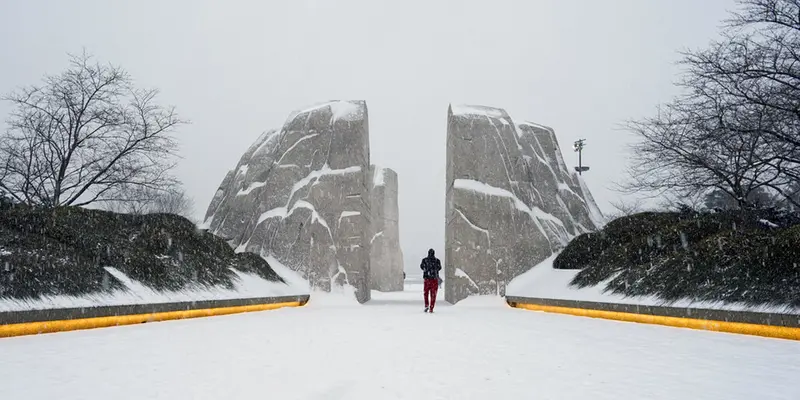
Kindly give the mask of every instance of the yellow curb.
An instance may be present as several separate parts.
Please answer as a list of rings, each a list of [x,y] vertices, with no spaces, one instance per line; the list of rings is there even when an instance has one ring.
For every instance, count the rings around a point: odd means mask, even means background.
[[[685,328],[732,333],[793,340],[800,340],[800,328],[733,322],[662,316],[587,309],[552,306],[522,303],[517,303],[510,306],[529,310],[605,319]]]
[[[215,308],[186,310],[143,314],[124,315],[78,319],[35,322],[0,325],[0,338],[58,332],[137,324],[141,323],[224,315],[247,312],[271,310],[286,307],[296,307],[305,305],[298,301],[290,302],[238,306]]]

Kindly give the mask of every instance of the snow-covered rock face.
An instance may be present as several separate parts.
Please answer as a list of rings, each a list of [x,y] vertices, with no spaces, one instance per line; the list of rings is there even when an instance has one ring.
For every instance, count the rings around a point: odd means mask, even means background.
[[[503,294],[507,283],[565,246],[570,239],[579,234],[597,229],[603,218],[586,187],[575,173],[570,172],[564,162],[553,129],[531,123],[516,123],[503,109],[475,106],[451,106],[448,112],[445,280],[446,301],[454,303],[472,294]]]
[[[390,169],[378,167],[373,165],[370,170],[372,186],[370,196],[371,222],[370,253],[370,285],[373,290],[386,291],[403,291],[403,261],[399,241],[398,178],[396,172]]]
[[[330,290],[331,285],[346,284],[355,287],[357,299],[362,302],[369,300],[369,257],[370,225],[369,210],[371,185],[369,148],[368,115],[365,102],[335,101],[317,105],[291,114],[282,129],[265,132],[245,153],[235,168],[226,175],[207,211],[205,225],[213,233],[223,237],[239,251],[253,252],[265,257],[272,257],[305,277],[317,289]]]

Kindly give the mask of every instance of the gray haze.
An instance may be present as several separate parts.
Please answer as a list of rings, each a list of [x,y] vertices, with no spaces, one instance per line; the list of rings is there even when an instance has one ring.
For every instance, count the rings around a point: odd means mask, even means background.
[[[664,0],[374,1],[212,1],[208,0],[158,1],[22,1],[0,0],[0,90],[4,93],[20,85],[36,83],[44,73],[56,73],[66,66],[66,53],[87,50],[101,60],[124,66],[143,86],[161,88],[161,102],[176,105],[181,115],[193,122],[179,131],[183,159],[177,172],[196,202],[196,214],[201,217],[222,178],[263,130],[280,127],[291,110],[329,99],[362,99],[368,101],[372,162],[395,169],[399,176],[400,231],[407,269],[413,270],[430,246],[443,253],[444,227],[446,110],[450,102],[504,107],[515,119],[527,119],[554,127],[569,164],[578,161],[571,149],[573,139],[587,138],[584,162],[593,169],[584,177],[601,209],[607,213],[618,194],[609,189],[613,181],[622,177],[629,135],[616,129],[622,120],[651,113],[655,105],[675,93],[677,49],[702,46],[715,37],[720,21],[734,5],[732,0]],[[0,104],[0,115],[5,119],[9,104]]]

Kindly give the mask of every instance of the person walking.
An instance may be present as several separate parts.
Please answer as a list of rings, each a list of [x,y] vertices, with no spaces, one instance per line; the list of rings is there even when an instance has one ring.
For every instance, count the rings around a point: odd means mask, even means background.
[[[429,249],[427,257],[423,258],[420,266],[423,272],[424,286],[424,293],[425,313],[432,313],[434,309],[437,294],[440,283],[439,272],[441,269],[441,263],[439,259],[435,257],[435,252],[433,249]]]

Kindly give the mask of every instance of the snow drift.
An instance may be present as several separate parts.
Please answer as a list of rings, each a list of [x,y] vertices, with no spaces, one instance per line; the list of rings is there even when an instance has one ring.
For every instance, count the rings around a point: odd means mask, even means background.
[[[696,298],[687,298],[668,300],[655,295],[629,295],[614,292],[607,287],[608,279],[595,285],[580,287],[571,284],[580,270],[556,269],[553,265],[555,259],[561,253],[556,253],[509,283],[506,289],[506,296],[534,298],[553,299],[653,306],[666,306],[673,307],[775,313],[800,314],[800,308],[789,305],[765,304],[754,304],[746,302],[727,302],[716,300],[703,300]]]

